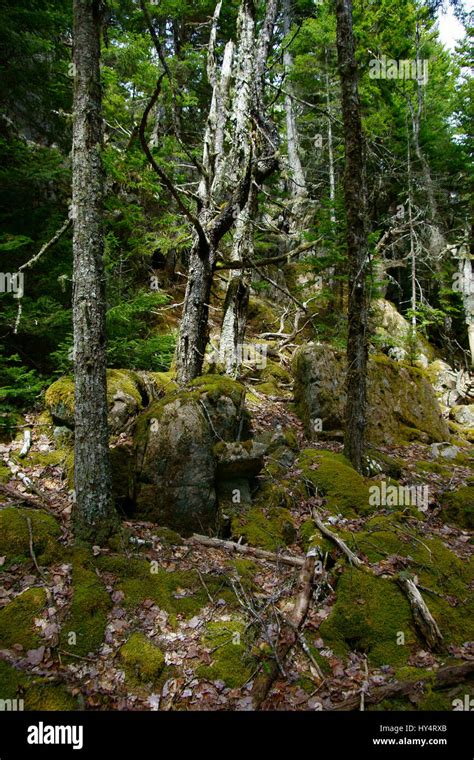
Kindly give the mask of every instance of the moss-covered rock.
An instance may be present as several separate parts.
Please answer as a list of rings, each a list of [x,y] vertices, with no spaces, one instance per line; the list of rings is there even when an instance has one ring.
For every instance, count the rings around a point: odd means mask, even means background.
[[[365,652],[370,663],[375,666],[387,665],[400,666],[406,663],[414,646],[420,643],[415,632],[410,606],[402,591],[391,581],[376,577],[353,568],[346,568],[338,581],[336,588],[336,602],[330,615],[320,626],[319,633],[327,646],[340,656],[346,655],[351,651]]]
[[[64,547],[58,542],[62,532],[58,523],[53,516],[40,510],[9,507],[0,510],[0,556],[6,556],[5,561],[0,571],[7,569],[13,564],[31,561],[28,518],[31,522],[34,552],[40,565],[47,565],[60,560],[64,552]]]
[[[403,564],[409,572],[417,576],[427,603],[447,643],[460,643],[474,639],[474,602],[470,588],[474,578],[474,560],[462,560],[442,543],[439,538],[427,538],[423,531],[419,531],[413,526],[413,520],[405,520],[401,513],[388,516],[379,515],[368,521],[363,531],[342,536],[349,546],[360,555],[365,555],[370,562],[374,563],[392,557],[403,558]]]
[[[95,570],[90,558],[85,551],[76,551],[73,558],[72,577],[73,594],[68,615],[61,629],[61,647],[65,652],[69,652],[73,655],[83,656],[96,652],[103,642],[108,613],[112,606],[110,597]]]
[[[242,537],[251,546],[263,548],[274,551],[294,542],[296,535],[295,525],[291,513],[287,509],[280,507],[261,508],[256,506],[245,512],[233,516],[231,523],[232,536],[237,539]]]
[[[155,403],[138,419],[135,435],[136,466],[137,472],[135,494],[136,514],[176,530],[184,535],[197,531],[215,530],[217,526],[217,503],[215,486],[216,462],[213,447],[218,441],[228,442],[236,439],[243,420],[243,405],[245,393],[243,386],[228,378],[217,376],[203,376],[191,382],[189,388],[172,394]]]
[[[297,468],[301,471],[301,479],[306,485],[326,498],[326,507],[336,514],[341,514],[347,517],[359,514],[367,514],[373,510],[369,501],[369,489],[363,477],[353,469],[348,460],[341,454],[336,454],[330,451],[311,449],[302,451],[296,463]]]
[[[407,440],[444,441],[449,439],[449,430],[443,417],[435,394],[423,371],[400,362],[395,362],[382,355],[372,357],[368,365],[368,440],[374,443],[402,442]],[[340,430],[344,427],[346,396],[345,388],[346,366],[346,356],[324,345],[302,346],[295,354],[293,366],[295,377],[295,398],[297,410],[304,423],[309,436],[315,437],[314,420],[322,420],[323,431]]]
[[[121,431],[130,417],[135,415],[143,406],[143,399],[140,391],[141,381],[137,373],[130,370],[108,369],[107,374],[107,397],[109,413],[108,418],[110,432],[115,433]],[[57,424],[64,425],[70,428],[74,428],[74,382],[71,377],[65,376],[54,383],[48,388],[45,394],[45,404],[47,409],[51,414],[53,421]]]
[[[71,377],[65,376],[54,382],[46,391],[44,400],[47,410],[49,411],[54,422],[65,425],[71,428],[74,426],[74,382]]]
[[[141,633],[136,632],[131,635],[126,643],[120,647],[118,654],[121,663],[125,672],[127,678],[132,685],[138,683],[157,684],[165,666],[165,659],[164,655],[160,649],[149,641],[147,637]]]
[[[21,645],[26,650],[40,647],[41,639],[38,629],[35,624],[35,618],[39,616],[45,608],[47,597],[45,589],[40,587],[33,587],[24,591],[16,597],[0,611],[0,648],[10,648],[17,644]]]
[[[445,493],[442,498],[442,502],[443,510],[442,515],[446,520],[451,521],[464,528],[474,528],[474,485],[469,485],[464,487],[460,488],[455,491]]]
[[[208,665],[200,665],[195,672],[198,677],[213,681],[219,680],[224,682],[228,687],[235,688],[241,687],[250,679],[255,668],[255,662],[250,655],[245,640],[245,625],[239,620],[211,622],[207,625],[205,634],[202,640],[203,645],[209,650],[213,661]]]

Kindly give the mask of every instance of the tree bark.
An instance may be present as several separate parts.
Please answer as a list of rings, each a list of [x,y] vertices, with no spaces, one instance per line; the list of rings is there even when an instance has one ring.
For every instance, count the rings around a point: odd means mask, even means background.
[[[72,212],[74,228],[73,243],[74,260],[73,279],[74,371],[75,379],[75,504],[74,513],[76,536],[99,544],[116,530],[118,519],[113,504],[108,444],[106,369],[105,293],[102,220],[103,208],[102,127],[100,69],[101,2],[88,0],[74,0],[74,74],[73,169]]]
[[[366,271],[368,263],[368,241],[366,207],[365,165],[360,102],[358,88],[358,75],[355,57],[355,44],[352,20],[352,0],[336,0],[338,60],[342,91],[342,105],[344,125],[346,161],[345,170],[345,200],[347,223],[347,240],[349,283],[348,331],[347,357],[348,361],[345,454],[359,472],[363,472],[366,446],[367,370],[368,349],[367,344],[367,331],[368,311],[366,285]]]

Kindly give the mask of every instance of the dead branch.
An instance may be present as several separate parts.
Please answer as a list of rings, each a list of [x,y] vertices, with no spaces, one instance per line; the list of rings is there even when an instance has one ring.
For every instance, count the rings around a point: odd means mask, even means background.
[[[469,661],[459,665],[452,665],[441,668],[436,672],[426,675],[415,681],[405,681],[385,685],[365,694],[364,701],[366,705],[370,704],[374,705],[379,703],[386,699],[391,699],[395,697],[408,696],[422,689],[426,683],[433,689],[440,689],[461,683],[474,673],[474,661]],[[360,706],[360,696],[356,695],[336,704],[333,708],[334,711],[345,711],[358,710]]]
[[[408,598],[417,625],[432,650],[438,650],[442,647],[443,641],[443,637],[438,626],[421,595],[421,594],[414,581],[410,578],[400,575],[398,578],[398,583],[405,592]]]
[[[258,710],[267,696],[280,670],[279,663],[283,663],[294,645],[298,642],[299,632],[305,621],[311,601],[316,558],[316,550],[310,550],[306,557],[300,574],[299,583],[300,589],[293,609],[290,616],[282,624],[276,650],[277,655],[270,664],[268,671],[261,671],[254,681],[251,694],[252,700],[252,709]]]
[[[268,561],[286,564],[294,567],[303,568],[305,560],[303,558],[291,555],[274,553],[242,544],[226,540],[209,537],[197,534],[193,534],[190,538],[186,539],[186,543],[196,545],[201,545],[217,549],[230,551],[235,553],[247,555]]]

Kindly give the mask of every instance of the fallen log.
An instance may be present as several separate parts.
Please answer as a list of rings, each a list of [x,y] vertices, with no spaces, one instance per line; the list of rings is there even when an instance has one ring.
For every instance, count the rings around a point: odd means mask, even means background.
[[[273,553],[265,550],[226,540],[213,538],[198,534],[194,534],[184,541],[188,544],[201,545],[222,550],[225,550],[240,554],[248,555],[257,558],[267,560],[273,562],[286,564],[295,567],[302,568],[305,562],[305,558],[286,554]]]
[[[436,690],[461,683],[467,678],[474,673],[474,661],[469,661],[459,665],[452,665],[442,668],[430,675],[425,675],[419,679],[411,681],[406,681],[389,684],[379,687],[373,691],[366,693],[364,699],[365,705],[372,704],[377,704],[386,699],[404,696],[408,696],[423,688],[425,684]],[[360,695],[358,694],[334,705],[332,711],[345,711],[358,710],[360,707]]]
[[[305,621],[311,601],[316,558],[316,550],[310,550],[305,558],[299,579],[299,592],[293,609],[290,616],[282,623],[278,641],[275,648],[275,656],[269,664],[268,670],[262,671],[256,677],[251,691],[252,705],[252,710],[258,710],[268,694],[273,683],[279,674],[281,665],[285,660],[293,646],[298,642],[301,629]]]

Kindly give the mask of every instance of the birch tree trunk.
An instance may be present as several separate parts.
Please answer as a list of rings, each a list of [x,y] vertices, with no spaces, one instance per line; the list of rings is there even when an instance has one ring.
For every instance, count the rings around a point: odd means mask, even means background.
[[[366,271],[368,263],[368,239],[366,209],[366,195],[364,150],[355,48],[352,20],[352,0],[336,0],[338,62],[342,91],[342,104],[345,139],[345,200],[347,223],[347,239],[349,283],[348,332],[347,359],[348,363],[345,445],[345,454],[359,472],[363,472],[366,441],[367,375],[367,329],[368,311],[366,287]]]
[[[233,122],[234,126],[233,138],[234,150],[230,162],[231,171],[250,159],[252,150],[252,113],[264,113],[264,90],[265,70],[278,10],[278,0],[269,0],[262,29],[257,42],[255,27],[255,10],[253,3],[243,2],[240,9],[238,27],[238,65],[235,84],[236,96],[234,104]],[[242,268],[230,271],[223,316],[220,340],[220,362],[229,376],[237,376],[241,365],[242,347],[245,337],[251,278],[249,272]],[[231,255],[231,261],[243,261],[252,259],[254,251],[254,235],[253,224],[258,212],[258,191],[254,168],[247,204],[237,219]]]
[[[284,48],[283,62],[286,79],[285,112],[286,118],[287,147],[290,176],[290,192],[293,200],[290,227],[290,232],[297,235],[302,227],[302,216],[304,212],[304,201],[307,195],[306,180],[300,157],[300,146],[296,120],[292,85],[288,77],[293,67],[293,58],[288,45]],[[285,37],[289,35],[291,28],[291,0],[283,0],[283,29]]]
[[[75,382],[75,523],[76,535],[83,539],[101,543],[117,528],[118,520],[113,504],[108,444],[106,373],[105,293],[102,220],[103,208],[102,129],[100,71],[100,53],[101,5],[98,1],[74,0],[74,65],[75,69],[73,143],[73,215],[74,229],[73,244],[74,258],[73,281],[74,366]]]

